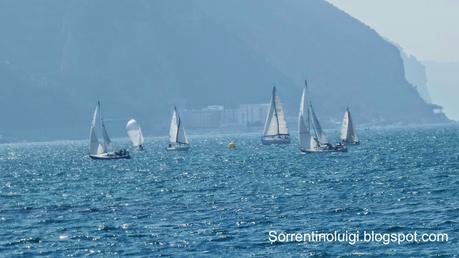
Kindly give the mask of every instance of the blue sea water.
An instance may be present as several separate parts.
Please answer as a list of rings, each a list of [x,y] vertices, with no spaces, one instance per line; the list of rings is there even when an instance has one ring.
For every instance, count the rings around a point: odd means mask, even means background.
[[[94,161],[87,158],[87,141],[0,145],[0,256],[82,256],[91,255],[108,257],[119,256],[239,257],[360,256],[371,255],[375,257],[388,256],[398,257],[441,256],[447,257],[459,254],[459,127],[433,127],[427,128],[383,129],[361,131],[362,144],[351,148],[348,153],[299,155],[295,144],[284,146],[262,146],[258,135],[250,134],[191,137],[192,149],[187,152],[165,152],[166,138],[147,138],[146,152],[134,152],[132,160]],[[310,242],[270,243],[268,231],[288,232],[374,231],[382,233],[419,232],[430,233],[437,232],[448,233],[448,242],[387,244],[379,243]],[[227,143],[234,139],[238,145],[236,150],[228,150]],[[118,141],[119,146],[127,145],[127,141]]]

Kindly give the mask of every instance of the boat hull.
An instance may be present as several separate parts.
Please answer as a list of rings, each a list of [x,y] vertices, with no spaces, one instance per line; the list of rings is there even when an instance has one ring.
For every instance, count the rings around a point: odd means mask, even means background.
[[[290,144],[290,140],[289,136],[279,136],[269,137],[263,136],[261,139],[263,145],[283,144]]]
[[[322,153],[339,152],[348,152],[348,149],[345,147],[334,148],[330,149],[319,147],[320,148],[310,149],[304,149],[300,148],[300,152],[305,153]]]
[[[190,145],[174,145],[166,147],[166,150],[169,151],[188,151],[190,149]]]
[[[90,158],[94,160],[110,160],[125,159],[129,159],[132,157],[128,154],[120,155],[119,154],[111,153],[102,153],[104,154],[93,155],[89,155]]]

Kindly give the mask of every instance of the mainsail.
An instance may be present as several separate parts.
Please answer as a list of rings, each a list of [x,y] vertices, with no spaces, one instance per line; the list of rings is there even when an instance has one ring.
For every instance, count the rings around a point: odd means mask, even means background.
[[[99,109],[99,102],[95,109],[92,122],[91,124],[90,133],[90,141],[89,152],[91,155],[95,155],[99,154],[103,152],[103,149],[98,140],[98,138],[95,131],[96,129],[96,123],[98,115]]]
[[[177,111],[176,107],[174,107],[174,110],[172,116],[170,127],[169,135],[169,139],[170,143],[181,144],[189,144],[181,119]]]
[[[94,112],[90,130],[90,146],[89,151],[91,155],[95,155],[103,153],[107,152],[106,151],[106,149],[103,144],[102,146],[99,142],[96,132],[97,119],[100,114],[100,103],[98,102]]]
[[[132,119],[130,119],[127,124],[126,127],[127,132],[128,136],[133,144],[134,147],[138,147],[144,144],[144,138],[140,127],[136,120]]]
[[[310,132],[310,120],[309,109],[305,112],[304,107],[305,109],[306,93],[306,86],[303,90],[300,106],[299,118],[298,125],[299,141],[299,145],[301,149],[308,149],[312,146],[311,143],[312,138]],[[310,105],[306,105],[307,107]]]
[[[280,98],[276,94],[276,88],[274,87],[273,89],[270,108],[265,124],[264,131],[264,136],[270,136],[287,135],[289,134],[284,112],[281,103]]]
[[[350,112],[348,108],[347,107],[343,118],[343,119],[341,131],[341,135],[340,137],[343,142],[350,143],[354,143],[359,141],[358,137],[355,130]]]

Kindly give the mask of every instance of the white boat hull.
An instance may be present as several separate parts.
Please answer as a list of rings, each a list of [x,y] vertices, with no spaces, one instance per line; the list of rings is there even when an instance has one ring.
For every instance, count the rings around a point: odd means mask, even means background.
[[[281,144],[289,144],[290,142],[290,137],[287,135],[283,136],[263,136],[261,139],[263,145]]]
[[[169,151],[186,151],[190,149],[190,145],[181,144],[179,145],[172,145],[167,147],[166,150]]]
[[[347,147],[337,147],[331,148],[317,147],[319,148],[310,149],[306,149],[300,148],[300,151],[303,153],[315,153],[332,152],[346,152],[348,151]]]
[[[123,154],[107,153],[101,153],[103,154],[90,155],[88,156],[92,159],[97,160],[107,160],[124,159],[130,159],[131,157],[129,153]]]

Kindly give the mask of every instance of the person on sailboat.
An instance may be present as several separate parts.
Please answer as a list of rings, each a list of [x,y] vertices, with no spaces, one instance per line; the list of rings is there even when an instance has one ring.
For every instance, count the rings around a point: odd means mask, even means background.
[[[313,137],[314,141],[316,142],[316,146],[320,146],[320,142],[318,138],[317,137]]]
[[[325,149],[330,150],[335,148],[332,147],[334,146],[329,143],[325,143],[324,146]]]

